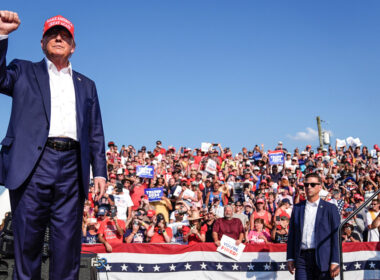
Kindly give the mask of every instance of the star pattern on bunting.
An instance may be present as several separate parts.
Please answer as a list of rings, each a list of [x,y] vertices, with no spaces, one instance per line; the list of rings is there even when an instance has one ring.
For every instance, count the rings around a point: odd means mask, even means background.
[[[175,271],[176,267],[173,263],[171,266],[169,266],[170,271]]]
[[[159,271],[160,271],[160,266],[157,265],[157,264],[153,267],[154,271],[154,272]]]
[[[204,261],[201,265],[201,269],[207,269],[207,264],[204,263]]]
[[[143,271],[144,269],[144,267],[140,264],[138,267],[137,265],[138,271]]]
[[[191,265],[188,263],[186,263],[185,268],[187,270],[191,270]]]
[[[127,267],[124,263],[121,267],[122,271],[127,271],[128,267],[128,265]]]

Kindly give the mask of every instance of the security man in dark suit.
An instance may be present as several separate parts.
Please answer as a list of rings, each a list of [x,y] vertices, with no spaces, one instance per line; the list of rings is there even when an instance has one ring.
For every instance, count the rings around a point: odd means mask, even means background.
[[[304,185],[307,197],[307,200],[295,205],[290,219],[287,249],[288,270],[292,275],[295,271],[295,280],[308,279],[312,280],[317,279],[330,279],[339,275],[339,249],[338,228],[340,224],[340,217],[337,207],[333,204],[320,199],[319,193],[322,188],[322,181],[318,174],[311,173],[306,175]]]

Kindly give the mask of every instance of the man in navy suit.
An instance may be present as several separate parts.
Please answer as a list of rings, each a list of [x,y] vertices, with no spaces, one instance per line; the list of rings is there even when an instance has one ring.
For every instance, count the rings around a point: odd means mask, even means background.
[[[311,173],[306,175],[304,184],[307,200],[295,205],[290,219],[287,251],[288,269],[291,274],[295,273],[295,280],[308,279],[314,280],[317,279],[330,279],[336,277],[339,273],[339,248],[338,229],[340,222],[340,217],[337,207],[333,204],[320,199],[319,193],[322,188],[322,181],[318,174]]]
[[[12,110],[6,137],[1,141],[0,164],[0,183],[5,185],[10,191],[10,197],[13,219],[13,226],[15,241],[15,260],[14,279],[41,279],[41,252],[45,230],[48,225],[51,233],[50,246],[50,279],[77,279],[79,272],[81,244],[81,227],[84,201],[88,194],[89,177],[91,164],[94,177],[95,190],[98,200],[103,194],[105,189],[106,167],[104,137],[98,98],[94,82],[73,70],[69,58],[75,51],[74,25],[60,15],[49,19],[45,23],[41,46],[46,57],[38,63],[22,60],[14,60],[6,67],[6,55],[8,44],[8,35],[17,29],[21,22],[16,12],[0,11],[0,92],[12,97]]]

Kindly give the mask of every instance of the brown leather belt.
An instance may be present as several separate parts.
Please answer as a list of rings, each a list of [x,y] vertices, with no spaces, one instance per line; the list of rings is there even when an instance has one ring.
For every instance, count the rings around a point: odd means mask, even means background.
[[[48,147],[53,149],[57,151],[66,151],[75,150],[79,148],[79,142],[76,141],[69,138],[59,138],[53,137],[55,138],[48,138],[46,145]]]

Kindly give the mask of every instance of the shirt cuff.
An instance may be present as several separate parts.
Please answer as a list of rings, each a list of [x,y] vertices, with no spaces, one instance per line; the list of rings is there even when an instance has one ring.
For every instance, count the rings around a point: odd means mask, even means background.
[[[8,35],[0,35],[0,40],[3,40],[8,38]]]
[[[94,179],[97,178],[102,178],[106,181],[107,181],[105,177],[99,176],[95,176]]]
[[[293,259],[289,259],[286,261],[296,261]]]
[[[333,264],[339,265],[339,263],[333,262],[330,263]]]

